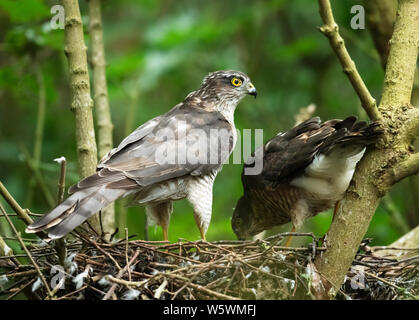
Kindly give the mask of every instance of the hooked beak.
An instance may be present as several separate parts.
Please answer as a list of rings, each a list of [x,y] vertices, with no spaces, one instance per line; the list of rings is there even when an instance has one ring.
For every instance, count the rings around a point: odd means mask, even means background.
[[[257,93],[256,88],[254,86],[250,81],[247,88],[247,93],[250,95],[254,96],[256,99]]]

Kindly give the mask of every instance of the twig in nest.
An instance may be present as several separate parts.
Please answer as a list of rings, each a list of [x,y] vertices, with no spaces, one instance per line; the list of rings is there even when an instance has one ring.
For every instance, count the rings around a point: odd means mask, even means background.
[[[134,298],[143,299],[250,299],[294,299],[310,298],[308,291],[311,275],[306,272],[311,252],[311,248],[284,248],[276,244],[289,234],[281,234],[264,240],[240,242],[234,241],[224,241],[213,243],[198,241],[181,241],[171,244],[135,240],[127,241],[127,235],[122,241],[109,243],[85,239],[84,235],[76,239],[69,239],[68,248],[77,254],[74,260],[79,270],[86,270],[88,264],[92,271],[88,284],[75,291],[73,285],[57,291],[55,297],[59,299],[77,299],[81,297],[88,299],[116,299],[127,298],[126,288],[137,290]],[[347,281],[339,292],[338,298],[350,297],[356,299],[363,298],[411,298],[416,295],[414,280],[418,273],[419,257],[406,255],[397,261],[391,261],[373,255],[374,247],[364,253],[357,255],[353,265],[368,264],[368,268],[362,269],[376,276],[375,278],[365,274],[369,286],[364,290],[352,290]],[[47,281],[49,280],[48,270],[53,264],[47,255],[56,254],[51,247],[35,246],[28,249],[36,260]],[[19,286],[38,276],[38,272],[33,265],[16,267],[10,266],[9,276],[15,274]],[[400,288],[406,287],[406,292],[402,292],[377,278],[384,279]],[[41,299],[49,299],[45,289],[38,292]],[[111,258],[124,268],[117,271]],[[303,237],[309,236],[313,238],[312,234],[300,233]],[[349,271],[347,279],[355,276]],[[74,277],[68,271],[68,277]],[[107,279],[110,284],[101,279]]]
[[[130,261],[128,262],[124,268],[119,271],[116,279],[118,279],[122,277],[126,271],[130,269],[131,264],[135,261],[140,253],[140,252],[138,249],[134,254]],[[116,288],[116,284],[113,284],[109,290],[103,298],[103,300],[107,300],[113,293]]]
[[[126,261],[126,265],[129,266],[130,264],[128,258],[129,241],[128,240],[128,228],[125,228],[126,241],[125,254]],[[129,267],[128,266],[127,272],[128,272],[128,278],[130,282],[131,280],[131,271]]]
[[[118,263],[114,258],[113,256],[108,253],[108,252],[104,250],[93,240],[86,237],[80,235],[81,237],[92,244],[100,251],[108,257],[115,265],[118,269],[119,270],[121,270],[122,269]]]
[[[13,224],[10,218],[8,217],[6,212],[1,204],[0,205],[0,210],[2,213],[6,218],[10,226],[18,239],[19,243],[20,243],[21,247],[26,253],[31,262],[37,271],[41,280],[43,283],[50,297],[52,296],[52,293],[44,276],[39,267],[33,258],[30,252],[27,248],[19,233]]]

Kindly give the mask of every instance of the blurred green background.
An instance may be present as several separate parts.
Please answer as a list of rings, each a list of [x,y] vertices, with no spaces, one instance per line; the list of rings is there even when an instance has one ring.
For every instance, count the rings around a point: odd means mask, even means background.
[[[353,115],[366,119],[356,95],[340,66],[327,40],[316,28],[321,25],[317,2],[312,0],[219,1],[189,0],[121,0],[117,1],[103,1],[102,9],[107,65],[107,77],[114,132],[115,145],[140,124],[168,110],[183,99],[189,92],[198,88],[203,78],[208,72],[220,69],[237,69],[249,74],[258,91],[258,99],[245,99],[236,110],[235,118],[238,130],[264,128],[264,140],[291,127],[300,108],[315,102],[317,106],[316,114],[324,119]],[[59,165],[52,160],[63,155],[68,159],[67,187],[78,181],[74,123],[74,117],[69,108],[68,66],[64,53],[64,30],[51,30],[49,22],[52,16],[49,9],[59,1],[24,0],[0,0],[0,179],[22,206],[43,214],[51,209],[51,200],[56,198]],[[412,194],[410,182],[407,181],[395,187],[378,209],[370,226],[367,236],[374,238],[374,245],[387,245],[419,223],[415,204],[417,195]],[[383,82],[383,71],[368,30],[351,30],[350,25],[350,9],[357,1],[333,1],[335,16],[349,51],[366,83],[375,98],[379,99]],[[228,164],[218,176],[215,183],[212,221],[207,234],[207,240],[235,239],[229,222],[235,205],[242,192],[240,176],[242,165]],[[169,231],[170,240],[175,241],[179,238],[194,240],[200,238],[191,209],[185,200],[175,203]],[[144,238],[144,207],[125,208],[124,201],[118,201],[116,207],[121,237],[125,226],[140,239]],[[39,164],[33,158],[39,99],[44,93],[46,101],[46,111],[43,129],[43,140]],[[320,236],[327,232],[331,219],[331,212],[325,212],[309,220],[303,228]],[[89,46],[87,1],[79,1],[83,18],[86,44]],[[150,240],[162,239],[161,228],[149,227]],[[0,234],[11,234],[4,219],[0,217]],[[289,224],[268,232],[290,231]],[[39,168],[38,179],[30,166],[30,162]],[[16,221],[17,225],[23,230],[23,223]],[[16,250],[14,242],[9,245]]]

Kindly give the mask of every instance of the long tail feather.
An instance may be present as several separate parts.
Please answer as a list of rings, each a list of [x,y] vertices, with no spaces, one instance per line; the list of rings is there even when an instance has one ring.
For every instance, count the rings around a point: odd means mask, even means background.
[[[117,189],[110,189],[105,186],[93,187],[77,191],[50,212],[37,221],[25,228],[27,233],[35,233],[40,231],[47,230],[49,239],[55,239],[60,238],[73,230],[91,216],[99,211],[110,203],[114,201],[125,193],[125,190]]]

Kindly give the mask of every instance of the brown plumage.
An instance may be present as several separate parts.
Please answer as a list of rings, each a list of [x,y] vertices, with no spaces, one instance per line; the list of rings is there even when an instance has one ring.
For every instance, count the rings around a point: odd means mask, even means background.
[[[70,196],[66,200],[40,219],[27,227],[26,232],[30,233],[47,230],[49,239],[59,238],[71,231],[111,202],[121,197],[131,195],[135,204],[146,205],[146,211],[151,221],[162,226],[164,238],[167,240],[168,227],[172,210],[172,201],[185,198],[192,204],[197,224],[203,239],[210,222],[212,208],[212,188],[215,177],[233,149],[236,141],[236,134],[234,122],[234,111],[238,103],[248,94],[256,96],[256,91],[248,76],[238,71],[218,71],[209,74],[205,77],[201,86],[198,90],[190,93],[184,100],[165,114],[152,119],[139,127],[121,142],[119,146],[108,153],[97,166],[97,172],[81,181],[69,189]],[[213,139],[210,133],[215,131],[221,135]]]
[[[332,207],[342,198],[352,178],[355,167],[365,152],[365,147],[376,142],[382,131],[377,122],[369,124],[362,121],[356,121],[356,117],[349,117],[343,120],[331,120],[321,124],[320,118],[315,117],[300,124],[287,132],[279,134],[271,139],[247,160],[242,175],[244,194],[237,203],[232,220],[232,228],[238,238],[244,239],[276,226],[291,222],[296,229],[300,228],[306,219]],[[261,173],[257,175],[245,175],[245,168],[253,167],[256,161],[260,161],[263,157],[263,168]]]

